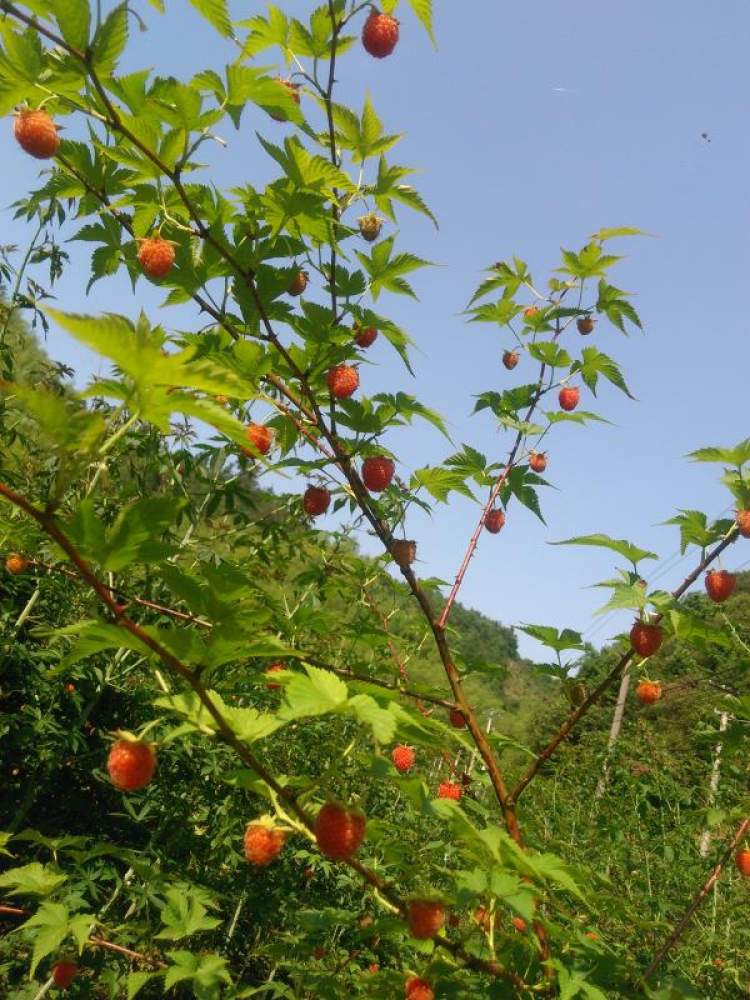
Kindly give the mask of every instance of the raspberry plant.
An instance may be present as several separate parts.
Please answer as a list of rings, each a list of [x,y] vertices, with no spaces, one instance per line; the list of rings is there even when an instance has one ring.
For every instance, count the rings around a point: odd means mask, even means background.
[[[118,69],[135,13],[126,3],[92,11],[85,0],[1,2],[0,107],[15,118],[20,148],[50,164],[40,186],[17,209],[45,240],[17,271],[6,256],[2,275],[13,287],[2,330],[2,522],[14,595],[25,598],[10,634],[12,656],[44,664],[44,680],[74,675],[71,759],[93,777],[76,785],[81,818],[119,809],[117,823],[26,829],[23,821],[56,767],[52,748],[8,825],[2,913],[17,922],[5,975],[17,998],[35,994],[39,977],[97,996],[370,996],[611,997],[649,994],[692,911],[647,965],[578,924],[595,906],[601,873],[548,850],[523,822],[523,795],[591,711],[624,676],[676,637],[700,644],[732,642],[729,629],[709,630],[679,598],[747,530],[749,444],[700,450],[695,459],[722,463],[739,515],[711,523],[698,511],[678,514],[682,541],[701,550],[696,567],[673,594],[645,587],[639,566],[655,554],[600,533],[565,541],[608,548],[626,564],[609,587],[611,608],[631,608],[637,620],[608,671],[591,687],[575,682],[561,655],[585,650],[580,632],[529,624],[523,628],[555,654],[546,671],[570,696],[570,710],[547,741],[519,762],[501,733],[492,733],[466,689],[475,665],[458,654],[450,617],[478,544],[501,545],[519,502],[540,517],[547,446],[566,425],[584,429],[603,385],[631,395],[611,345],[615,335],[642,326],[628,295],[610,282],[617,241],[640,235],[632,228],[601,229],[578,250],[563,250],[559,268],[543,286],[517,257],[493,264],[467,306],[470,321],[489,325],[498,342],[498,368],[474,407],[505,434],[495,456],[468,446],[408,475],[389,448],[388,430],[422,419],[448,437],[440,415],[405,391],[368,395],[364,353],[394,348],[410,372],[410,337],[379,306],[390,295],[414,296],[413,277],[430,263],[397,246],[394,225],[404,210],[435,218],[392,154],[400,137],[385,130],[369,97],[360,111],[342,104],[346,52],[357,44],[384,60],[416,25],[395,20],[396,0],[382,6],[330,0],[299,20],[277,7],[233,23],[224,0],[192,0],[213,30],[236,43],[236,59],[221,71],[212,65],[183,80]],[[58,241],[69,237],[92,244],[89,289],[120,270],[164,289],[163,315],[64,314],[25,270],[49,261],[52,282],[65,264]],[[110,374],[77,393],[56,374],[27,378],[10,343],[11,325],[23,309],[57,324],[112,365]],[[477,499],[479,516],[448,595],[415,571],[416,542],[406,537],[410,510],[444,504],[454,492]],[[277,176],[220,192],[200,164],[202,146],[251,127]],[[421,617],[421,633],[409,641],[442,665],[442,689],[413,683],[382,606],[394,592],[391,571],[399,575]],[[284,939],[248,939],[264,893],[284,916]],[[260,477],[275,471],[299,477],[296,496],[257,499]],[[87,721],[95,711],[121,739],[109,763],[121,795],[105,779],[106,737]],[[357,556],[351,539],[365,529],[381,541],[384,555],[374,563]],[[713,874],[718,877],[747,834],[748,821],[736,810],[736,827]],[[194,304],[194,330],[170,329],[168,307]],[[191,860],[201,841],[215,869],[210,885]],[[46,620],[28,640],[18,638],[39,600]],[[430,0],[409,0],[415,16],[432,36]],[[304,895],[320,873],[336,899]],[[302,517],[328,518],[329,535],[313,532]],[[667,984],[652,996],[688,996]],[[185,827],[171,851],[165,846],[178,823]],[[133,774],[132,747],[146,748]]]

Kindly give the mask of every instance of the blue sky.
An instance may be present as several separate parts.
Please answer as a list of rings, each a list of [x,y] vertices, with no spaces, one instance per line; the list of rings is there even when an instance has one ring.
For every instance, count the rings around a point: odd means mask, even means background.
[[[628,257],[612,274],[614,284],[634,292],[646,332],[625,338],[602,320],[591,340],[621,363],[637,403],[608,388],[583,402],[613,424],[561,428],[547,438],[550,489],[542,497],[547,527],[515,504],[500,536],[483,536],[460,600],[505,623],[531,622],[574,627],[598,644],[628,625],[627,614],[602,621],[592,617],[604,594],[589,585],[610,576],[614,563],[605,551],[549,546],[552,540],[598,531],[629,539],[669,559],[659,585],[674,587],[691,567],[693,559],[678,560],[677,529],[658,525],[682,506],[721,515],[731,503],[714,467],[691,464],[683,455],[705,444],[733,444],[748,435],[747,188],[750,147],[746,53],[750,11],[744,0],[724,0],[720,9],[697,0],[604,4],[590,0],[515,4],[435,0],[437,52],[401,0],[402,36],[394,56],[377,62],[356,48],[339,65],[339,100],[358,107],[368,91],[387,129],[407,133],[391,159],[422,169],[414,181],[441,222],[437,234],[427,219],[401,212],[398,243],[441,266],[416,274],[419,303],[388,295],[378,304],[417,341],[414,381],[381,339],[369,353],[377,364],[362,368],[363,392],[404,389],[444,413],[456,445],[466,441],[498,460],[510,445],[485,415],[470,418],[474,394],[512,384],[499,359],[507,339],[491,326],[467,325],[461,312],[486,266],[514,253],[526,260],[539,284],[558,263],[560,246],[578,248],[601,226],[633,225],[655,234],[655,238],[620,241],[613,248]],[[168,0],[165,18],[136,0],[150,30],[133,33],[126,68],[150,66],[185,78],[207,66],[221,68],[233,52],[182,0]],[[413,513],[406,533],[419,540],[420,574],[452,579],[480,510],[468,501],[455,497],[428,516]],[[123,279],[102,280],[84,304],[88,244],[69,244],[73,263],[57,290],[59,305],[70,310],[158,314],[159,292],[140,281],[135,300]],[[256,129],[275,139],[288,129],[251,110],[238,133],[226,126],[227,150],[213,148],[205,158],[217,183],[268,179],[269,163],[253,137]],[[15,147],[8,126],[0,137],[3,182],[2,243],[23,243],[25,232],[6,207],[27,190],[34,164]],[[451,447],[426,425],[390,433],[386,442],[401,459],[400,473],[444,458]],[[82,380],[97,366],[55,328],[46,347],[53,356],[77,367]],[[163,311],[160,321],[185,330],[198,323],[190,309]],[[723,562],[730,569],[748,563],[750,547],[736,545]],[[302,17],[314,4],[295,0],[284,7]],[[235,5],[239,18],[262,11],[260,3]],[[537,644],[520,635],[522,652],[538,656]],[[528,361],[513,374],[525,382],[533,369]],[[83,135],[80,124],[70,119],[68,135]],[[361,539],[364,550],[378,551],[371,539]]]

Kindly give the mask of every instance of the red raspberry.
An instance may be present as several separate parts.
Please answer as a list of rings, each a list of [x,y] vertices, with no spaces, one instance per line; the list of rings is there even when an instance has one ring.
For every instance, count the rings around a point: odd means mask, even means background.
[[[116,742],[111,749],[107,761],[107,768],[112,782],[121,791],[134,791],[142,788],[149,784],[154,774],[156,763],[155,751],[152,745],[144,742],[127,739],[123,739]]]
[[[663,631],[659,625],[643,623],[637,621],[633,626],[630,632],[630,639],[632,647],[641,657],[648,657],[657,652],[661,645],[663,640]]]
[[[34,158],[41,159],[51,158],[57,153],[60,143],[58,127],[48,113],[43,110],[22,110],[17,114],[14,124],[14,135],[21,147]]]
[[[328,386],[333,396],[337,399],[344,399],[348,398],[355,392],[359,385],[359,376],[357,370],[350,366],[342,364],[334,367],[328,372],[327,381]]]
[[[502,361],[506,369],[511,370],[515,368],[519,362],[520,356],[519,352],[506,350],[503,354]]]
[[[532,305],[524,308],[523,313],[524,317],[528,319],[532,318],[538,315],[540,310],[536,305]]]
[[[743,510],[737,512],[736,520],[740,535],[746,538],[750,538],[750,510]]]
[[[533,472],[540,474],[545,471],[547,464],[547,458],[545,453],[540,453],[532,451],[529,457],[529,465]]]
[[[558,398],[560,407],[565,411],[571,411],[575,409],[578,404],[580,397],[580,391],[578,387],[566,386],[560,390]]]
[[[393,51],[399,39],[399,21],[390,15],[378,12],[374,7],[363,28],[362,37],[362,42],[365,49],[369,54],[377,58],[383,58],[389,56]]]
[[[513,916],[511,919],[511,922],[516,931],[520,933],[525,933],[527,930],[527,925],[525,921],[521,918],[517,916]]]
[[[359,347],[364,349],[368,348],[374,343],[378,336],[378,330],[374,327],[355,327],[355,342]]]
[[[370,492],[382,492],[389,486],[395,473],[395,464],[391,459],[381,456],[373,456],[365,459],[362,466],[362,476],[364,484]]]
[[[745,877],[750,877],[750,850],[746,849],[741,849],[736,854],[735,860],[738,871]]]
[[[60,989],[67,990],[75,977],[78,970],[77,964],[70,960],[60,960],[53,965],[52,974],[52,978],[55,986]]]
[[[303,270],[299,270],[293,277],[288,290],[288,294],[294,297],[301,295],[307,287],[309,279],[309,276],[307,272]]]
[[[286,670],[287,668],[286,664],[282,662],[277,662],[270,665],[265,671],[266,676]],[[276,690],[280,689],[282,685],[274,683],[266,683],[265,687],[269,690]]]
[[[310,485],[307,488],[303,497],[303,510],[310,516],[315,517],[323,514],[328,510],[331,500],[331,494],[326,488]]]
[[[408,1000],[434,1000],[434,992],[429,982],[419,977],[412,977],[406,981],[405,988],[405,995]]]
[[[736,585],[736,576],[724,570],[713,570],[706,573],[705,580],[705,585],[707,593],[711,600],[717,603],[721,603],[727,600],[731,596],[735,589]]]
[[[138,259],[144,272],[152,279],[157,279],[165,277],[171,269],[175,260],[175,252],[173,243],[158,237],[152,237],[141,242],[138,251]]]
[[[17,553],[10,553],[6,559],[5,564],[6,570],[13,575],[18,575],[24,572],[28,567],[28,560],[23,556]]]
[[[397,770],[401,773],[405,773],[411,770],[415,762],[415,749],[406,745],[398,745],[393,750],[391,754],[391,758]]]
[[[463,713],[457,709],[451,709],[449,713],[449,718],[451,725],[455,728],[465,728],[467,724]]]
[[[378,963],[370,963],[368,966],[368,972],[371,974],[378,974],[380,967]]]
[[[462,786],[456,783],[447,781],[440,784],[438,790],[438,798],[445,799],[450,799],[458,802],[462,796]]]
[[[283,847],[286,839],[286,832],[267,822],[252,822],[247,826],[244,836],[244,850],[245,856],[249,863],[261,867],[266,866],[276,859]]]
[[[415,900],[408,903],[407,916],[408,925],[412,936],[418,939],[428,939],[433,937],[443,928],[446,917],[446,910],[442,903],[431,900]]]
[[[493,534],[499,533],[505,524],[506,518],[504,512],[500,509],[493,509],[488,512],[485,521],[485,527],[487,531]]]
[[[318,845],[322,853],[333,860],[347,860],[352,857],[359,847],[364,837],[366,820],[362,814],[353,810],[349,810],[334,802],[327,802],[318,813],[315,824],[315,834]]]
[[[318,946],[313,949],[313,956],[316,960],[320,960],[324,958],[327,954],[327,949]]]
[[[653,704],[661,698],[662,694],[661,683],[645,680],[641,680],[636,687],[636,696],[641,703],[649,705]]]
[[[271,446],[273,439],[273,433],[271,429],[264,425],[252,423],[246,429],[245,434],[248,440],[254,447],[255,451],[250,449],[242,448],[243,452],[249,457],[253,458],[257,457],[257,452],[263,455],[267,454]]]

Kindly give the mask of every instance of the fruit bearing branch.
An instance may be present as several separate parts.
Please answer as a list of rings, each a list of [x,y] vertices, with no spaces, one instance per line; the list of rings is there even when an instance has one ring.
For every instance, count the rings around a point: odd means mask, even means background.
[[[126,615],[108,587],[102,583],[58,525],[52,515],[38,509],[26,498],[0,482],[0,495],[29,516],[52,538],[73,563],[82,579],[87,583],[114,617],[116,624],[153,652],[169,670],[187,683],[215,723],[218,737],[235,751],[244,764],[254,771],[278,797],[310,834],[314,833],[314,823],[297,801],[290,789],[283,787],[236,735],[215,704],[198,676],[186,665]],[[436,945],[450,952],[470,968],[507,980],[520,987],[525,986],[522,979],[496,962],[483,960],[469,953],[459,944],[437,934],[434,938]],[[393,886],[355,858],[349,858],[343,862],[386,899],[403,918],[408,908]]]
[[[545,747],[530,765],[512,792],[512,798],[515,803],[525,789],[537,774],[544,763],[550,758],[580,720],[612,685],[616,682],[635,656],[635,651],[631,649],[624,653],[611,671],[568,718]],[[698,564],[672,593],[673,599],[678,600],[718,556],[738,538],[738,528],[734,525],[725,536]],[[654,623],[658,623],[663,617],[662,613],[653,617]]]
[[[94,68],[90,51],[83,52],[67,43],[53,31],[18,9],[10,0],[0,0],[0,9],[32,28],[81,62],[105,112],[105,126],[120,135],[152,163],[173,185],[176,193],[195,227],[195,234],[211,245],[248,289],[265,332],[262,336],[278,353],[299,385],[312,413],[313,422],[330,447],[334,460],[345,476],[362,511],[386,549],[390,553],[392,545],[392,532],[380,516],[352,461],[352,457],[344,448],[332,428],[327,425],[314,392],[309,382],[275,332],[256,285],[254,270],[244,267],[230,248],[207,227],[185,189],[178,169],[171,169],[157,153],[124,123]],[[431,601],[408,565],[401,565],[401,572],[432,629],[436,645],[450,688],[487,770],[508,832],[520,846],[523,842],[514,802],[510,796],[500,767],[487,738],[465,693],[442,625],[438,622]],[[536,393],[541,394],[541,384]],[[331,278],[335,285],[335,274]]]

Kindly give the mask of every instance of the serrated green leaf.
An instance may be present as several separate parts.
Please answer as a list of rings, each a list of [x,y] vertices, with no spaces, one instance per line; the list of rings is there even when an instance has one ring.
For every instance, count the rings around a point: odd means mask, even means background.
[[[126,46],[129,32],[127,3],[121,3],[111,11],[99,28],[94,37],[92,45],[92,56],[94,68],[98,74],[104,76],[112,74]]]
[[[425,28],[434,45],[436,44],[433,26],[432,13],[432,0],[409,0],[409,4],[417,17]]]
[[[190,0],[191,5],[222,35],[229,38],[233,35],[232,25],[229,13],[227,0]]]
[[[90,22],[90,12],[88,0],[52,0],[54,15],[63,37],[68,44],[80,50],[85,50],[89,42]]]
[[[9,890],[9,895],[49,895],[66,881],[66,876],[50,869],[50,868],[39,863],[35,862],[19,867],[10,869],[0,875],[0,888],[5,888]]]
[[[346,683],[330,671],[307,665],[305,665],[306,675],[296,673],[284,686],[284,701],[277,716],[284,721],[290,721],[294,719],[321,715],[337,711],[347,703],[348,691]]]
[[[650,551],[642,549],[623,539],[614,539],[604,533],[597,533],[589,535],[573,537],[569,539],[548,543],[552,545],[573,545],[590,546],[606,548],[621,555],[635,566],[644,559],[658,559],[657,555]]]
[[[740,468],[750,461],[750,438],[746,438],[733,448],[711,447],[700,448],[687,456],[697,462],[715,462]]]

